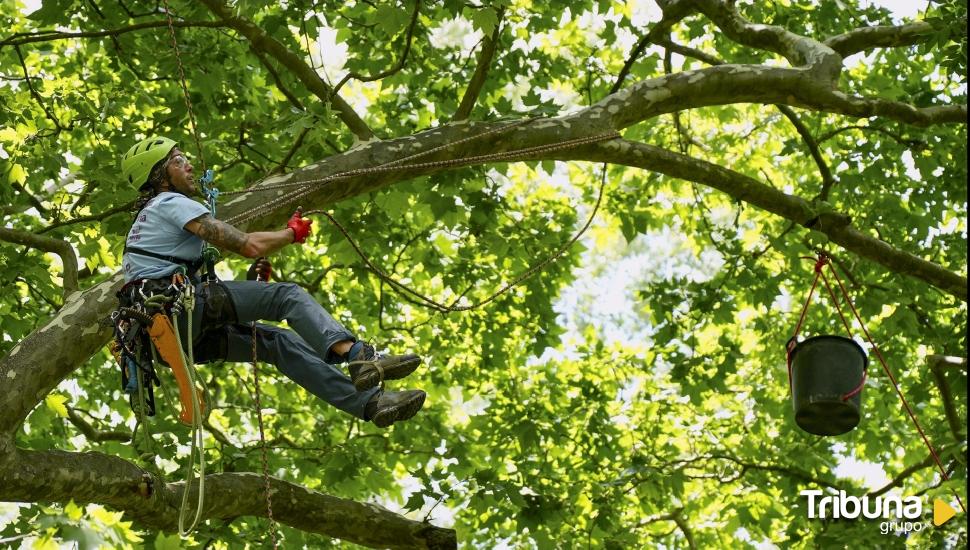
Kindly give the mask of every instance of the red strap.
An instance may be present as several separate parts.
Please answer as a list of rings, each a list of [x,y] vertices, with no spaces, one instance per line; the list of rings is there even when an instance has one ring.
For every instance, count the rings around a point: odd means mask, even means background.
[[[792,392],[792,352],[797,344],[797,338],[804,322],[811,299],[818,283],[819,278],[822,273],[822,268],[828,261],[828,257],[821,253],[815,265],[815,270],[816,274],[811,288],[802,309],[798,323],[792,336],[786,344],[786,357],[790,395]],[[814,260],[816,258],[806,257],[802,257],[802,259]]]
[[[845,287],[834,268],[830,269],[855,317],[858,321],[868,341],[881,364],[884,371],[890,380],[908,415],[914,424],[925,444],[929,450],[939,470],[944,481],[948,481],[949,477],[935,449],[931,443],[902,392],[897,381],[890,370],[878,347],[873,340],[859,314],[852,302]],[[954,494],[962,510],[967,512],[959,495]],[[860,386],[850,392],[849,397],[861,391],[861,383]],[[865,372],[864,370],[863,384],[865,380]]]
[[[839,305],[835,292],[822,271],[827,264],[840,289],[845,300],[859,324],[881,365],[890,380],[906,411],[930,452],[942,476],[943,480],[948,481],[949,477],[935,449],[931,443],[902,392],[897,381],[889,369],[887,364],[878,347],[873,340],[834,267],[824,253],[819,253],[814,269],[816,274],[793,335],[786,345],[789,382],[790,393],[792,389],[792,379],[791,356],[793,350],[797,344],[797,338],[804,322],[811,299],[820,277],[825,284],[834,305],[850,338],[851,330],[848,322]],[[863,371],[862,379],[857,387],[841,397],[844,402],[860,393],[867,379],[868,362]],[[962,510],[967,511],[959,495],[955,496]],[[816,258],[802,257],[811,260]]]

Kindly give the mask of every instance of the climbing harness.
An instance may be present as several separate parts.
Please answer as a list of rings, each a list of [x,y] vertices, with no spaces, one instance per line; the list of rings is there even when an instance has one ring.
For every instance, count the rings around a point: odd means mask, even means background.
[[[815,261],[815,276],[799,318],[793,335],[786,346],[790,390],[792,383],[792,352],[795,346],[814,292],[817,287],[819,279],[823,281],[828,291],[831,301],[835,306],[849,337],[851,337],[851,328],[840,306],[834,290],[823,270],[828,267],[836,282],[845,301],[862,330],[873,351],[901,401],[903,407],[929,451],[944,481],[949,481],[949,476],[938,454],[929,439],[904,395],[896,379],[854,305],[845,286],[831,261],[831,257],[823,251],[819,251],[817,257],[803,257],[801,259]],[[865,383],[867,376],[864,368],[862,380],[857,387],[842,396],[844,402],[860,392]],[[962,510],[966,510],[960,496],[954,494]]]
[[[200,519],[203,505],[205,472],[203,423],[205,412],[205,397],[197,385],[191,336],[186,346],[182,346],[177,318],[184,314],[187,320],[186,334],[192,334],[192,317],[195,306],[194,286],[180,267],[169,279],[144,279],[128,282],[118,293],[120,307],[111,315],[116,337],[112,349],[122,369],[122,384],[142,427],[143,433],[147,439],[147,416],[154,416],[156,412],[152,387],[161,385],[153,365],[160,360],[172,370],[179,392],[180,412],[178,416],[180,422],[191,427],[191,449],[186,471],[186,484],[179,516],[179,532],[186,537],[195,527]],[[186,528],[187,502],[197,464],[199,473],[199,493],[195,515],[190,525]],[[150,440],[145,443],[150,449]]]

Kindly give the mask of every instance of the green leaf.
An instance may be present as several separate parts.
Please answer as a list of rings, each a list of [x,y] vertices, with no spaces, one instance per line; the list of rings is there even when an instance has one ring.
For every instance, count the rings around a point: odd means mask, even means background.
[[[178,550],[182,548],[181,539],[177,534],[166,536],[163,532],[159,532],[154,541],[154,550]]]
[[[484,8],[472,10],[470,17],[474,27],[480,30],[487,36],[491,35],[498,23],[498,16],[496,11],[490,7],[484,7]]]

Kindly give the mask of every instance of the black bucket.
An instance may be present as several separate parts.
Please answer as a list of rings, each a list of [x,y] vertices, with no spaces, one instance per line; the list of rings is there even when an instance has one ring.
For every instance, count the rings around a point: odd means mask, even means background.
[[[861,402],[861,390],[849,399],[842,398],[860,386],[869,359],[862,347],[851,339],[833,335],[822,335],[809,338],[797,344],[791,351],[791,388],[796,422],[800,428],[810,433],[823,436],[843,434],[853,429],[860,422]]]

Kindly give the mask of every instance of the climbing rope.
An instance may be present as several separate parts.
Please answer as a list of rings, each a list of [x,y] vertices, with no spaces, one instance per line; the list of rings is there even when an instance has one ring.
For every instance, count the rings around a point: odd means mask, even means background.
[[[255,319],[252,323],[252,358],[254,385],[254,398],[257,415],[259,433],[261,461],[264,486],[264,492],[271,537],[274,550],[278,548],[278,538],[276,524],[273,517],[271,491],[268,463],[267,451],[261,402],[261,391],[259,375],[259,367],[257,349],[257,328]],[[257,274],[257,281],[263,281],[262,277]]]
[[[182,89],[190,124],[192,131],[202,172],[206,173],[206,166],[200,139],[198,132],[188,88],[186,83],[183,65],[180,54],[180,50],[177,41],[171,11],[168,0],[163,0],[170,35],[172,41],[172,45],[176,58],[180,84]]]
[[[314,210],[308,211],[303,215],[323,214],[339,230],[358,255],[377,276],[393,287],[417,300],[427,307],[442,313],[469,311],[486,305],[558,259],[588,230],[600,207],[606,183],[607,166],[604,162],[597,198],[593,209],[584,225],[576,234],[549,256],[532,266],[501,288],[477,303],[461,306],[456,304],[463,298],[460,295],[454,302],[446,305],[416,291],[393,278],[377,266],[369,259],[343,226],[328,212],[321,210]]]
[[[186,466],[186,474],[185,487],[183,491],[178,521],[179,534],[184,538],[193,532],[201,518],[204,503],[205,481],[205,454],[203,420],[203,413],[196,385],[196,375],[191,334],[192,334],[192,316],[195,305],[194,288],[190,281],[185,287],[182,296],[182,303],[187,319],[187,329],[188,339],[187,352],[183,349],[180,337],[176,339],[180,354],[185,365],[190,387],[192,412],[190,456]],[[188,510],[188,499],[196,468],[198,464],[198,495],[195,514],[190,525],[185,528],[185,522]],[[179,335],[178,324],[178,315],[172,315],[175,334]]]
[[[234,225],[245,223],[281,206],[286,203],[293,202],[327,185],[339,180],[365,175],[371,175],[401,170],[416,170],[457,167],[513,160],[520,160],[524,157],[557,151],[616,138],[621,135],[615,130],[603,133],[564,141],[497,153],[422,163],[405,164],[401,163],[459,143],[455,142],[440,146],[431,150],[388,162],[374,167],[363,168],[341,172],[321,178],[305,180],[299,182],[250,187],[244,190],[222,192],[221,195],[230,195],[269,191],[292,187],[300,187],[295,191],[284,194],[247,211],[223,220]],[[509,125],[462,140],[477,139],[513,126],[518,126],[521,122]],[[323,184],[318,187],[313,184]]]
[[[846,288],[827,254],[820,251],[817,258],[801,257],[805,259],[815,261],[815,268],[816,275],[802,311],[794,334],[787,344],[789,381],[790,391],[792,382],[791,354],[796,342],[797,337],[803,323],[814,291],[820,278],[828,288],[832,302],[835,306],[850,338],[851,332],[848,322],[842,312],[835,294],[824,273],[823,269],[827,266],[835,279],[847,304],[852,312],[883,369],[889,379],[905,410],[929,451],[944,481],[949,481],[949,476],[937,452],[929,439],[904,395],[895,377],[891,371],[879,348],[874,341],[852,301]],[[858,386],[841,397],[843,402],[861,392],[866,380],[866,373],[864,369],[862,380]],[[955,492],[954,494],[962,510],[966,512],[963,502]]]

